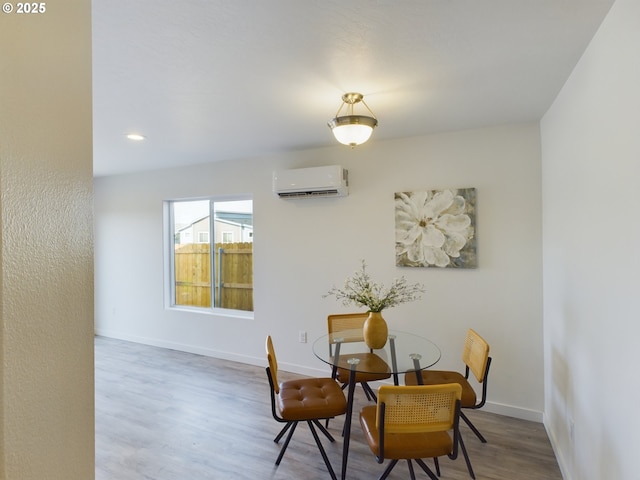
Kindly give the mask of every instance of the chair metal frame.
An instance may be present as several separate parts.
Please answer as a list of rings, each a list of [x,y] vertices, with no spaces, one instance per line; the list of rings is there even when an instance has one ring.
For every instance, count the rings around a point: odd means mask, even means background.
[[[490,350],[489,344],[474,330],[469,327],[465,338],[465,342],[462,354],[462,359],[465,365],[464,376],[465,387],[469,388],[475,391],[470,383],[471,372],[482,388],[481,398],[473,405],[461,405],[461,411],[460,416],[482,443],[487,443],[486,439],[463,411],[466,409],[474,410],[482,408],[485,404],[487,399],[488,379],[492,358],[489,354]],[[422,372],[421,378],[418,378],[418,382],[424,382],[432,372],[428,370]],[[405,383],[409,385],[413,382],[407,382],[407,378],[414,378],[405,376]],[[462,374],[455,372],[450,372],[461,377]],[[406,374],[413,375],[413,371]]]
[[[482,387],[482,396],[480,402],[479,402],[473,406],[468,406],[462,407],[461,413],[461,417],[468,426],[474,433],[482,443],[487,443],[486,439],[477,428],[465,414],[463,409],[479,409],[483,407],[486,401],[487,391],[487,382],[490,364],[491,364],[491,357],[488,357],[488,359],[485,371],[481,381]],[[469,380],[469,369],[467,366],[465,369],[465,379]]]
[[[335,442],[334,438],[324,426],[320,422],[320,420],[328,420],[334,416],[324,416],[295,420],[289,420],[281,417],[278,413],[278,409],[276,405],[276,397],[280,391],[280,385],[277,378],[277,372],[278,368],[272,341],[269,335],[266,341],[267,358],[269,364],[266,368],[266,372],[269,383],[271,396],[271,405],[272,415],[275,420],[281,423],[285,423],[284,427],[279,432],[274,439],[274,443],[279,443],[283,436],[288,432],[287,436],[278,456],[274,464],[279,465],[283,457],[292,437],[299,422],[304,421],[307,423],[320,452],[324,462],[333,480],[338,480],[315,427],[317,427],[326,437],[331,442]],[[345,412],[346,410],[346,399],[345,401]],[[336,387],[340,386],[336,382]]]
[[[490,349],[489,345],[474,329],[468,329],[463,350],[462,359],[465,365],[465,371],[464,378],[469,382],[471,372],[482,387],[482,394],[479,402],[472,406],[462,406],[461,417],[482,443],[487,443],[486,439],[464,413],[464,409],[480,409],[485,405],[487,396],[488,377],[492,359],[489,355]]]
[[[476,479],[459,428],[461,386],[455,383],[440,385],[397,386],[385,385],[380,387],[376,415],[376,425],[379,435],[378,446],[378,453],[374,455],[378,464],[382,464],[385,459],[385,434],[452,432],[452,451],[446,455],[454,461],[459,455],[459,446],[462,451],[471,478]],[[412,459],[433,480],[438,480],[440,473],[438,458],[434,457],[437,477],[421,458],[406,458],[412,480],[416,479]],[[433,400],[442,407],[442,399],[446,398],[449,405],[445,413],[447,418],[433,418],[442,416],[441,411],[436,412],[432,403],[419,401],[420,398]],[[385,480],[398,463],[399,458],[393,458],[378,480]],[[392,417],[401,419],[387,423],[388,412],[392,412]],[[401,401],[399,397],[406,397],[410,400]],[[386,399],[393,399],[390,404]],[[432,416],[429,421],[424,420]],[[395,414],[398,409],[400,414]],[[418,410],[423,407],[422,411]]]

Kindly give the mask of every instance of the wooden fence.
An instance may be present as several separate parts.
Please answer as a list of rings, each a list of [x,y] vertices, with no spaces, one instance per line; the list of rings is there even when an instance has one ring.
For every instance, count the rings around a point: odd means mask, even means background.
[[[253,311],[253,278],[252,243],[246,243],[219,243],[215,245],[213,272],[211,272],[210,249],[210,244],[194,244],[176,245],[175,256],[176,304],[188,306],[211,307],[212,273],[215,283],[215,307],[249,311]]]

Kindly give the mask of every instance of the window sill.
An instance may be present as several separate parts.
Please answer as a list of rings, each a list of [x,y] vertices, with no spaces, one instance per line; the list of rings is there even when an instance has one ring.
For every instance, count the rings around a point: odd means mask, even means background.
[[[171,311],[200,314],[213,317],[252,320],[254,319],[254,312],[243,311],[239,310],[223,309],[217,308],[213,309],[205,308],[196,308],[185,306],[171,306],[166,308]]]

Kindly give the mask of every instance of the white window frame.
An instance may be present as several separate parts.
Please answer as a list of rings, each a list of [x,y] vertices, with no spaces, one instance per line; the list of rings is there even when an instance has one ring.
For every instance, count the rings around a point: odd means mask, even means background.
[[[216,203],[232,201],[253,201],[252,195],[238,195],[234,196],[219,196],[169,199],[163,202],[163,237],[164,305],[166,309],[200,313],[216,316],[250,319],[254,319],[254,311],[238,310],[213,306],[213,298],[211,307],[200,307],[175,304],[175,270],[174,247],[175,239],[173,229],[174,224],[172,204],[176,202],[183,202],[205,200],[210,201],[210,227],[209,238],[215,238],[214,225],[214,211]],[[213,260],[215,255],[211,254],[211,275],[213,284],[214,273]]]

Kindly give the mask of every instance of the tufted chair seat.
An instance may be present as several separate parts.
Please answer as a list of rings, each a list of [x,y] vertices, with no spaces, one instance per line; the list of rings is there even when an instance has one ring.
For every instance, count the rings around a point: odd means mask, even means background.
[[[306,378],[293,380],[281,383],[279,387],[280,392],[277,396],[277,406],[281,416],[289,421],[302,421],[312,419],[336,417],[346,412],[346,400],[343,392],[333,379],[328,378]]]

